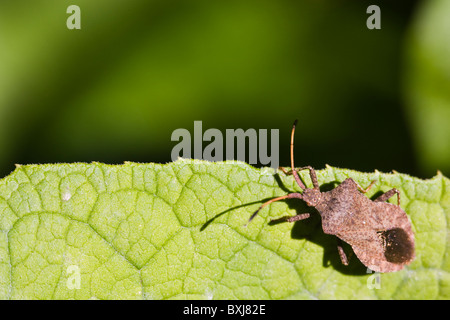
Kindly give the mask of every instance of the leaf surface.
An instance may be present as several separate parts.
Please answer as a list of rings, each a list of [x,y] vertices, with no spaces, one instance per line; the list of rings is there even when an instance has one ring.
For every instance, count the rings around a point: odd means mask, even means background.
[[[413,299],[450,298],[449,218],[450,214],[450,180],[440,174],[429,180],[422,180],[402,174],[364,173],[330,167],[317,172],[321,188],[332,188],[349,176],[364,187],[374,180],[378,181],[367,195],[371,197],[395,187],[401,191],[401,205],[410,218],[416,238],[416,260],[402,271],[388,274],[371,274],[353,254],[347,267],[340,265],[335,238],[322,232],[318,215],[296,223],[270,223],[273,219],[310,211],[301,201],[276,202],[267,207],[246,227],[247,220],[265,199],[299,190],[292,177],[268,168],[256,169],[242,162],[211,163],[203,161],[181,159],[166,165],[129,163],[114,165],[91,163],[19,166],[12,174],[0,181],[0,298],[5,299],[295,299]],[[303,181],[310,186],[308,175],[302,172]],[[352,251],[348,246],[344,248],[348,254]]]

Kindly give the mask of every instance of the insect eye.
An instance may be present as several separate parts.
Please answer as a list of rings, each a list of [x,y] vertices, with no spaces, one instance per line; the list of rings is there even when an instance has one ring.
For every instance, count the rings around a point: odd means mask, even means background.
[[[384,247],[385,251],[385,256],[388,261],[394,263],[404,263],[412,259],[414,254],[414,245],[410,240],[407,233],[401,228],[394,228],[387,230],[383,231],[379,231],[378,233],[383,242]]]

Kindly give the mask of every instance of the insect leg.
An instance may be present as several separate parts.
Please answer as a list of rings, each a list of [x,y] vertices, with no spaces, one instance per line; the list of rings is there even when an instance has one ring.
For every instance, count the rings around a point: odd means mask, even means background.
[[[287,222],[292,222],[290,223],[306,219],[310,217],[310,214],[308,213],[302,213],[304,214],[299,214],[295,216],[285,218]]]
[[[374,201],[381,202],[387,201],[390,198],[396,194],[397,194],[398,204],[400,207],[400,191],[394,188],[384,193],[375,199]]]
[[[284,216],[280,218],[270,220],[272,224],[276,223],[285,222],[289,222],[291,223],[309,218],[310,217],[310,213],[304,213],[294,216]]]
[[[297,175],[297,173],[302,170],[309,169],[310,171],[310,175],[314,188],[318,189],[319,187],[317,177],[314,169],[310,166],[307,166],[299,168],[289,171],[287,171],[282,167],[277,168],[282,171],[285,175],[292,175],[295,171]],[[302,187],[303,183],[302,184],[300,187],[301,187],[306,190],[306,186],[305,188]]]
[[[319,189],[318,179],[317,178],[315,170],[310,166],[307,166],[296,169],[299,170],[297,171],[308,169],[310,173],[310,177],[312,182],[315,189]]]
[[[372,181],[370,185],[366,188],[365,189],[361,186],[355,181],[354,181],[357,186],[358,190],[362,192],[363,193],[367,193],[373,186],[376,182],[375,180],[373,181]]]
[[[282,171],[285,175],[292,175],[292,171],[288,171],[283,168],[284,167],[279,167],[278,169]]]
[[[342,264],[346,266],[349,264],[347,255],[346,254],[344,250],[342,245],[342,241],[338,238],[337,237],[338,242],[337,247],[340,259]]]

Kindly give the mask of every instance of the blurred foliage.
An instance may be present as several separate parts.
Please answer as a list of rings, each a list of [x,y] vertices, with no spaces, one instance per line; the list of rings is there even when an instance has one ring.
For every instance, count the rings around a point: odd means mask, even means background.
[[[203,120],[203,130],[210,128],[276,128],[280,129],[280,164],[289,164],[289,135],[293,119],[299,119],[296,147],[296,165],[311,165],[320,168],[327,164],[364,171],[397,171],[428,177],[440,169],[449,176],[448,119],[449,100],[444,97],[445,85],[434,86],[419,80],[434,56],[442,47],[430,45],[427,37],[438,38],[427,21],[434,18],[430,11],[446,1],[426,1],[424,6],[414,7],[415,2],[307,0],[150,1],[146,0],[114,1],[2,0],[0,4],[0,169],[2,176],[10,172],[16,163],[95,161],[118,163],[125,161],[168,162],[174,142],[169,139],[176,128],[193,129],[193,120]],[[382,30],[370,30],[366,28],[367,8],[371,4],[379,4],[382,14]],[[75,3],[81,8],[82,30],[68,30],[66,7]],[[427,92],[422,90],[430,87],[434,97],[442,94],[429,117],[422,116],[428,112]],[[438,61],[447,66],[441,73],[427,71],[427,77],[448,77],[448,56],[440,53]],[[404,73],[413,73],[412,81],[405,85]],[[447,5],[439,10],[442,18],[449,9]],[[445,28],[443,22],[436,22],[436,28]],[[405,35],[413,39],[405,46]]]
[[[413,140],[415,144],[416,153],[419,165],[427,171],[437,168],[450,173],[450,30],[450,1],[441,0],[425,1],[418,11],[408,38],[406,50],[406,65],[404,79],[407,107],[407,114],[412,127]]]

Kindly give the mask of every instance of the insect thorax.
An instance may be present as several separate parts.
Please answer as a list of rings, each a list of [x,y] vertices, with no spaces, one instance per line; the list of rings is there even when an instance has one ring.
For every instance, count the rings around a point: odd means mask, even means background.
[[[336,234],[340,231],[340,226],[348,226],[349,223],[353,216],[357,215],[354,209],[359,207],[354,203],[359,201],[360,194],[350,192],[344,187],[339,186],[332,190],[321,194],[321,200],[316,207],[317,211],[320,213],[324,232],[330,234]]]

